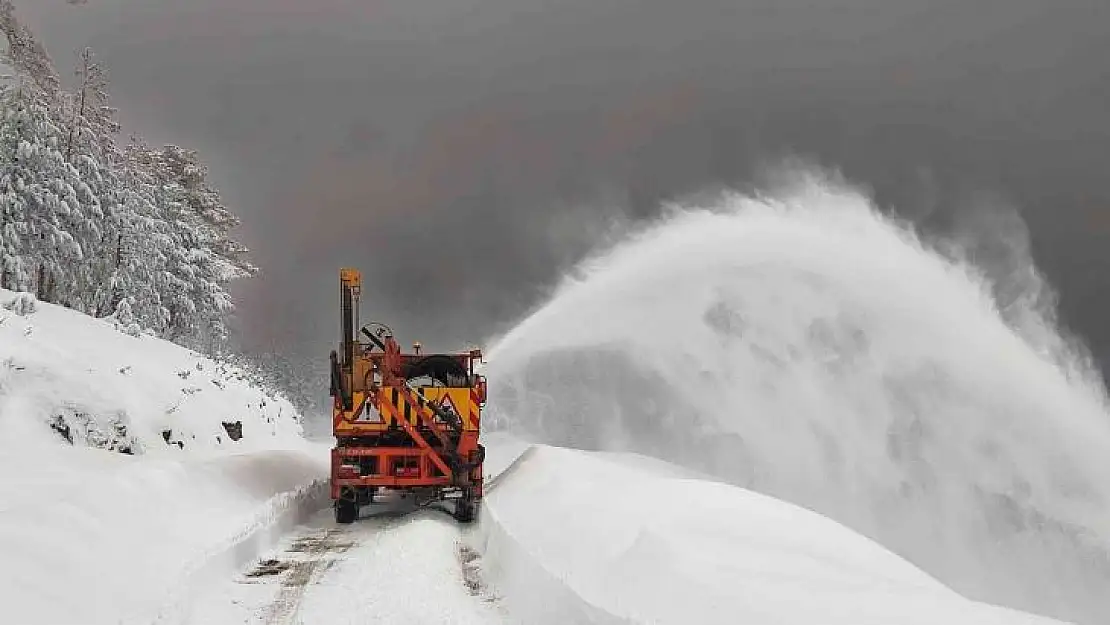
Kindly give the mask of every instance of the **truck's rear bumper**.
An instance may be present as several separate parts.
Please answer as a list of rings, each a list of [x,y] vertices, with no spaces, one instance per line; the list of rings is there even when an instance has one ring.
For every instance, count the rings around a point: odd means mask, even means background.
[[[473,496],[481,497],[483,488],[483,466],[479,465],[459,480],[450,475],[444,475],[433,462],[431,450],[409,447],[337,447],[332,449],[331,460],[331,499],[339,499],[343,487],[374,487],[398,489],[437,488],[455,487],[469,489]],[[372,463],[361,462],[371,458]]]

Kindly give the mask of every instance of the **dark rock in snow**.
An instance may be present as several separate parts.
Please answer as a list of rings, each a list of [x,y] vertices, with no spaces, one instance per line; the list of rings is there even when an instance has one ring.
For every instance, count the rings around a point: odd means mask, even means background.
[[[242,424],[242,420],[234,422],[222,422],[222,424],[229,437],[233,441],[237,441],[241,439],[243,435]]]

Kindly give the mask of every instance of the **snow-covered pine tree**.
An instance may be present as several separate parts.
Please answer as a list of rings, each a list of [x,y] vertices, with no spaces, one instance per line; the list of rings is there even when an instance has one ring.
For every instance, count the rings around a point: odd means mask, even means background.
[[[18,79],[13,84],[0,85],[0,136],[3,140],[0,150],[0,214],[3,218],[4,242],[4,275],[15,289],[34,290],[39,299],[71,305],[80,298],[75,291],[85,254],[78,237],[98,236],[99,201],[82,179],[79,171],[67,162],[60,150],[63,143],[61,129],[51,121],[47,95],[34,82]]]
[[[234,310],[226,288],[232,280],[256,274],[256,268],[243,259],[244,248],[230,238],[230,231],[239,221],[223,205],[219,195],[207,182],[207,170],[200,164],[195,152],[167,145],[159,151],[138,147],[132,156],[154,182],[154,205],[164,225],[158,237],[164,244],[165,271],[155,279],[167,316],[163,334],[167,338],[210,353],[219,349],[227,336],[227,319]]]
[[[66,157],[71,161],[80,151],[80,146],[84,146],[85,153],[104,164],[115,165],[120,161],[121,155],[114,140],[122,128],[116,118],[118,110],[110,105],[108,92],[109,82],[101,65],[97,63],[91,49],[86,47],[79,56],[74,74],[78,81],[75,93],[71,94],[69,116],[71,120],[66,145]]]
[[[30,79],[34,81],[40,90],[50,98],[54,98],[61,88],[61,84],[53,63],[45,48],[23,24],[19,22],[15,14],[15,8],[11,0],[0,0],[0,33],[5,34],[8,44],[6,55],[6,62],[13,67],[25,71]]]
[[[0,287],[35,291],[41,298],[102,317],[111,317],[134,332],[136,324],[158,335],[212,354],[223,344],[233,307],[226,288],[229,282],[258,272],[245,258],[246,249],[229,235],[239,221],[224,205],[195,152],[172,146],[152,150],[137,139],[121,148],[116,140],[120,129],[115,110],[109,103],[107,77],[88,48],[78,55],[75,91],[64,91],[46,50],[16,18],[11,0],[0,0],[0,30],[8,44],[1,60],[15,72],[15,79],[0,86]]]
[[[208,169],[200,162],[197,152],[170,145],[162,149],[161,160],[168,173],[181,188],[185,202],[194,215],[204,244],[215,256],[220,281],[224,283],[232,280],[251,276],[257,274],[257,268],[245,260],[246,248],[231,238],[231,230],[240,225],[240,220],[225,207],[219,193],[208,183]]]
[[[86,181],[100,201],[102,217],[98,236],[86,241],[87,257],[79,289],[91,315],[104,316],[114,313],[127,294],[123,286],[128,281],[118,274],[122,271],[122,252],[125,242],[141,234],[135,231],[136,212],[145,212],[140,199],[128,183],[127,161],[116,141],[121,126],[116,119],[117,110],[109,104],[107,77],[88,47],[78,57],[75,73],[77,83],[75,92],[64,97],[64,114],[68,127],[65,148],[66,159],[79,168]]]
[[[0,288],[15,290],[26,290],[32,282],[33,270],[30,259],[26,257],[26,238],[29,228],[26,222],[26,211],[18,193],[3,189],[0,193]],[[26,115],[18,103],[21,98],[14,93],[19,85],[3,84],[0,88],[0,165],[4,166],[0,174],[0,179],[9,177],[24,132],[21,124],[27,123],[18,119]]]
[[[64,107],[60,81],[44,48],[16,18],[11,1],[0,0],[0,29],[8,44],[0,59],[15,71],[15,78],[3,86],[3,154],[0,184],[5,208],[0,211],[3,218],[5,259],[0,270],[0,278],[22,288],[33,289],[40,298],[86,311],[81,285],[85,280],[85,252],[101,235],[102,214],[98,194],[85,183],[85,176],[60,153],[64,143],[59,119]],[[85,164],[86,174],[95,176],[99,168],[94,162]]]
[[[163,217],[159,208],[162,194],[161,184],[152,166],[151,151],[135,136],[122,152],[124,160],[121,181],[126,191],[121,210],[120,234],[110,256],[114,268],[107,287],[110,303],[109,310],[118,312],[118,306],[126,299],[137,324],[161,336],[166,336],[170,315],[165,303],[165,297],[181,286],[169,271],[168,257],[175,247],[171,226]]]

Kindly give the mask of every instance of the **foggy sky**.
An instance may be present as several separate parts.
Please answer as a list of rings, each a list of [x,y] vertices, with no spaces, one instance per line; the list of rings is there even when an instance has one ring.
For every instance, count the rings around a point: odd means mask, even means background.
[[[1033,234],[1035,258],[1061,293],[1065,320],[1110,361],[1110,189],[1110,4],[1103,0],[1054,2],[1026,0],[687,0],[93,0],[77,8],[59,0],[17,0],[17,6],[68,75],[74,50],[90,44],[108,68],[125,126],[155,143],[174,142],[201,150],[230,206],[245,222],[239,233],[265,274],[237,288],[246,346],[324,362],[338,331],[336,284],[339,265],[361,266],[369,283],[364,314],[391,323],[404,343],[417,338],[434,348],[481,341],[532,306],[566,265],[587,249],[607,219],[619,214],[651,216],[659,200],[724,183],[742,184],[761,164],[792,152],[812,157],[875,189],[881,201],[942,227],[984,191],[1000,196],[1021,210]]]

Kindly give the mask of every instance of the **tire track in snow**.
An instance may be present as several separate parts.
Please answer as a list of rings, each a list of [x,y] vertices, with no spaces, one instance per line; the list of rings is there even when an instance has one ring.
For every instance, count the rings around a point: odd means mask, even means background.
[[[286,552],[288,554],[304,554],[299,557],[293,556],[283,577],[278,595],[263,613],[264,621],[268,625],[282,625],[296,622],[300,605],[307,587],[324,564],[324,571],[333,563],[335,558],[355,545],[354,537],[346,529],[334,528],[321,528],[313,533],[296,539]],[[271,563],[266,561],[263,566]]]
[[[354,524],[352,532],[359,539],[351,549],[331,559],[327,567],[320,567],[304,587],[298,609],[291,622],[317,623],[332,622],[364,625],[401,623],[428,624],[450,622],[460,625],[486,625],[504,622],[505,618],[496,598],[490,595],[476,576],[479,562],[465,553],[466,534],[447,513],[430,510],[402,510],[367,515]]]
[[[322,527],[296,540],[287,552],[303,551],[304,555],[294,560],[285,571],[277,597],[263,610],[264,622],[268,625],[298,624],[305,598],[323,578],[344,577],[344,571],[335,571],[328,575],[333,566],[343,563],[345,553],[351,549],[360,550],[373,548],[370,543],[382,540],[388,532],[396,532],[406,517],[411,517],[413,512],[394,509],[385,509],[359,519],[355,524],[338,528],[333,525]],[[462,584],[474,599],[482,602],[486,589],[475,561],[481,557],[464,543],[459,543],[458,564]],[[533,455],[536,448],[529,446],[504,468],[487,481],[485,492],[493,492]]]

